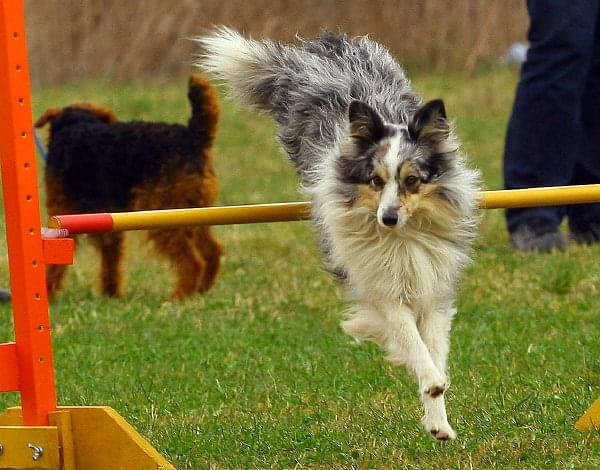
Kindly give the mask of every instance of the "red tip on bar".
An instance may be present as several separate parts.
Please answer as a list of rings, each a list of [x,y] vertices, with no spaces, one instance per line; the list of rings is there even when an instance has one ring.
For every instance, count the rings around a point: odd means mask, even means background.
[[[107,232],[112,231],[114,223],[110,213],[98,213],[94,214],[79,214],[55,216],[51,218],[51,222],[49,225],[53,228],[68,228],[69,234],[101,232]]]

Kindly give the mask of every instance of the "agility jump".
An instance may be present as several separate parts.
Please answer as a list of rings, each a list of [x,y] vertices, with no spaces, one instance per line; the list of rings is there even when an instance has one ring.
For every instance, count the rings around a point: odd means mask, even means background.
[[[108,407],[59,407],[57,403],[51,342],[51,332],[44,272],[48,264],[69,264],[73,261],[73,239],[55,237],[96,231],[133,230],[200,224],[214,225],[302,220],[309,218],[310,204],[306,202],[110,214],[86,214],[53,217],[49,224],[53,238],[47,238],[39,222],[39,204],[31,113],[29,81],[22,0],[0,0],[0,97],[0,109],[5,110],[0,128],[0,156],[2,160],[2,173],[15,332],[15,342],[0,344],[0,392],[19,392],[22,406],[6,410],[0,417],[0,468],[70,470],[76,469],[99,470],[116,467],[126,470],[174,468],[118,415]],[[482,192],[481,207],[485,209],[600,202],[600,185],[579,186]],[[600,400],[597,400],[575,425],[580,430],[600,427]]]

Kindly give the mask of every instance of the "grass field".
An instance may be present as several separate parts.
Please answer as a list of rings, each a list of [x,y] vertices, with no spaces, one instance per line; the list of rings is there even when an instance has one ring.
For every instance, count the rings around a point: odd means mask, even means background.
[[[475,469],[600,468],[600,432],[579,433],[573,423],[600,393],[600,350],[599,331],[600,247],[570,246],[567,251],[550,255],[513,253],[509,250],[501,211],[486,212],[473,263],[461,287],[450,362],[452,386],[447,396],[450,419],[459,435],[455,442],[436,443],[420,429],[421,410],[412,377],[386,363],[377,347],[369,344],[357,345],[338,328],[344,302],[339,289],[322,270],[308,222],[222,227],[215,230],[227,250],[219,283],[208,293],[180,303],[168,300],[173,280],[167,267],[143,242],[143,233],[128,234],[126,300],[105,299],[97,294],[97,256],[85,242],[80,245],[64,291],[51,306],[59,404],[113,406],[180,469],[326,468]],[[222,186],[220,204],[231,204],[299,200],[295,174],[279,154],[271,122],[225,101],[215,159]],[[516,71],[494,70],[469,77],[458,75],[415,77],[414,86],[428,98],[443,96],[473,165],[482,169],[488,190],[500,188],[503,137],[516,83]],[[35,115],[50,106],[85,100],[112,107],[122,119],[137,118],[183,121],[188,117],[184,77],[167,85],[124,86],[93,82],[34,91]],[[7,304],[0,306],[0,342],[12,339],[11,309]],[[17,394],[0,395],[0,408],[19,403]],[[0,283],[7,286],[7,272],[1,271]]]

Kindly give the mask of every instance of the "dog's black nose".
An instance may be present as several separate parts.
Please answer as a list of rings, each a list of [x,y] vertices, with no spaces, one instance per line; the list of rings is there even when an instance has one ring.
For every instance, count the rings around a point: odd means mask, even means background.
[[[383,214],[382,219],[383,224],[390,227],[396,225],[398,221],[398,215],[394,212],[387,212]]]

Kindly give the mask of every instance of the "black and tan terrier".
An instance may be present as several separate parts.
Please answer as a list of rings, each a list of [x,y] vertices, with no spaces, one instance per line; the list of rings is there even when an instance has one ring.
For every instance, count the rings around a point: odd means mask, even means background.
[[[51,123],[45,172],[46,204],[48,215],[166,209],[211,206],[217,197],[218,185],[212,162],[212,148],[219,116],[219,106],[216,92],[207,79],[196,74],[190,78],[188,96],[193,111],[187,125],[136,121],[120,123],[112,111],[87,104],[76,104],[63,108],[50,108],[35,122],[35,128]],[[148,236],[158,251],[170,261],[177,275],[177,283],[173,293],[174,297],[181,298],[209,289],[215,281],[219,270],[222,247],[212,235],[208,225],[173,229],[157,229],[148,231]],[[122,295],[122,281],[121,266],[124,236],[121,231],[89,235],[102,256],[101,287],[105,295],[117,297]],[[50,265],[47,271],[48,294],[52,298],[61,287],[66,267],[61,265]]]

